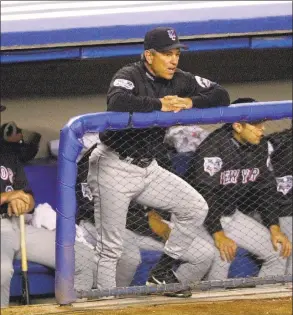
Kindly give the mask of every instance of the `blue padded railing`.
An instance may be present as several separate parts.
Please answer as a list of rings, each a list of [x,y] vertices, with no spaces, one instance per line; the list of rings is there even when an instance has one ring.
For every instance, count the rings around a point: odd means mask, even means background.
[[[74,271],[75,267],[74,262],[75,225],[76,205],[75,189],[77,173],[77,165],[76,161],[82,149],[82,144],[78,139],[82,138],[85,133],[94,132],[101,132],[105,130],[116,130],[128,128],[144,128],[157,126],[166,127],[182,124],[204,124],[231,123],[237,121],[249,121],[262,119],[273,120],[292,118],[292,100],[287,101],[248,103],[233,107],[222,107],[206,109],[198,109],[184,110],[178,113],[169,112],[133,113],[132,118],[129,113],[107,112],[87,114],[73,118],[61,129],[58,162],[57,207],[56,253],[56,266],[55,289],[56,299],[59,304],[69,304],[76,300],[76,294],[74,290]]]

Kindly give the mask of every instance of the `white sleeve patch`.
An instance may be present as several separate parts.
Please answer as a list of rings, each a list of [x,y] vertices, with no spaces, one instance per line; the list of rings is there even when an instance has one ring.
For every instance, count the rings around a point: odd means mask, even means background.
[[[204,171],[208,173],[209,173],[210,176],[212,176],[219,172],[222,169],[223,163],[222,159],[219,157],[204,157]]]
[[[88,184],[89,183],[84,182],[86,183],[81,183],[81,188],[83,197],[89,199],[87,200],[91,201],[93,200],[93,196],[90,188]]]
[[[288,175],[288,176],[281,177],[277,177],[276,179],[277,183],[277,191],[283,193],[283,195],[286,195],[292,188],[292,175]]]
[[[271,160],[271,156],[274,151],[274,148],[271,142],[269,141],[267,142],[268,146],[268,157],[266,163],[267,166],[270,171],[273,171],[273,166]]]
[[[197,82],[201,87],[205,88],[209,88],[211,85],[211,81],[207,79],[197,76],[195,76],[195,78]]]
[[[268,146],[268,155],[271,156],[271,155],[274,151],[274,148],[271,142],[269,141],[267,142]]]
[[[134,85],[133,82],[130,81],[125,79],[115,79],[114,83],[112,84],[117,87],[122,87],[127,89],[130,90],[134,89]]]

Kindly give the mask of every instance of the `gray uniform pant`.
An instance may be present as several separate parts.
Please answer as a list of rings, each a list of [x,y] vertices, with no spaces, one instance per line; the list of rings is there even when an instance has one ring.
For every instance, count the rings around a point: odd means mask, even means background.
[[[195,233],[195,237],[190,247],[184,253],[181,259],[184,261],[176,271],[176,276],[180,282],[191,282],[201,280],[206,274],[209,275],[209,270],[215,258],[218,259],[222,265],[228,265],[227,270],[229,264],[221,261],[220,259],[215,257],[220,255],[213,244],[213,239],[203,227],[199,227]],[[164,251],[164,243],[151,237],[141,235],[130,230],[126,230],[124,235],[123,246],[123,252],[117,264],[116,283],[117,287],[126,287],[130,285],[137,269],[141,262],[141,257],[140,250]],[[88,233],[84,236],[88,242],[95,246],[96,244],[96,230],[94,225],[88,222],[82,222],[81,224]]]
[[[128,287],[131,283],[137,269],[141,262],[140,249],[135,241],[134,235],[137,235],[129,230],[125,230],[125,240],[124,245],[123,252],[120,258],[117,263],[116,281],[117,287]],[[85,221],[81,221],[79,225],[83,227],[84,237],[89,244],[96,246],[97,244],[97,235],[95,226],[91,222]],[[154,250],[163,250],[164,244],[155,240],[151,239],[156,245]],[[96,267],[94,281],[94,287],[97,288],[97,265]]]
[[[92,153],[89,160],[89,171],[87,181],[94,198],[96,222],[99,237],[97,247],[99,254],[97,283],[98,289],[107,289],[116,287],[116,270],[117,262],[123,251],[123,242],[125,231],[127,211],[131,200],[135,200],[139,203],[147,206],[167,211],[172,213],[172,220],[174,227],[164,248],[165,253],[176,259],[180,259],[193,240],[192,231],[198,226],[202,225],[207,214],[208,208],[207,204],[201,195],[182,179],[159,166],[155,160],[147,168],[142,168],[119,159],[118,155],[104,145],[99,145]]]
[[[286,260],[280,256],[280,251],[276,252],[273,247],[269,230],[254,219],[244,214],[237,210],[232,216],[226,217],[222,217],[221,222],[224,231],[227,237],[228,237],[235,241],[238,246],[245,249],[256,256],[264,262],[258,276],[261,277],[279,275],[284,275],[286,267]],[[227,278],[229,269],[224,268],[224,265],[220,265],[218,261],[213,262],[210,272],[210,279],[223,279]]]
[[[14,272],[13,265],[13,259],[21,259],[20,241],[19,219],[15,217],[10,219],[0,219],[1,223],[1,307],[7,307],[9,304],[10,282]],[[55,231],[51,231],[43,228],[36,228],[26,224],[26,238],[27,260],[44,265],[55,269]],[[91,289],[93,283],[94,257],[94,252],[89,247],[77,242],[75,246],[75,285],[75,290],[87,290]]]
[[[229,263],[223,262],[221,261],[220,256],[214,245],[212,237],[208,233],[203,226],[197,227],[194,233],[194,238],[189,248],[186,249],[181,258],[182,262],[175,273],[178,280],[182,283],[188,283],[202,280],[205,275],[208,280],[210,280],[210,268],[215,261],[221,266],[228,270],[230,265]],[[133,246],[133,244],[137,244],[138,249],[143,250],[154,250],[163,251],[164,247],[163,243],[146,236],[141,236],[136,233],[129,231],[124,242],[124,251],[128,252]],[[128,265],[124,264],[127,269],[133,268],[133,275],[138,265],[134,268],[135,265],[134,260],[129,260]],[[124,259],[124,252],[121,257],[122,262]],[[130,282],[128,278],[125,282],[126,283]],[[117,278],[118,276],[118,272],[122,272],[117,270]],[[129,249],[128,246],[132,246]],[[139,250],[135,251],[139,253]],[[119,275],[119,276],[121,280],[121,275]]]
[[[286,235],[292,244],[292,216],[287,216],[285,217],[280,217],[279,220],[280,226],[283,233],[286,234]],[[293,253],[292,252],[290,257],[288,257],[287,262],[285,274],[288,275],[292,275],[292,257]]]

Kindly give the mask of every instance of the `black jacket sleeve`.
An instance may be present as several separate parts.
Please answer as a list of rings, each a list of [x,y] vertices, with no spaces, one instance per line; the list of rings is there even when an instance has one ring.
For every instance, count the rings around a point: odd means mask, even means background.
[[[135,86],[136,82],[134,78],[133,68],[130,66],[121,69],[115,74],[110,84],[110,87],[107,94],[107,111],[126,112],[151,112],[157,110],[161,110],[161,102],[158,98],[154,98],[146,96],[138,96],[136,92],[138,87]]]
[[[274,173],[271,167],[270,156],[269,150],[270,146],[267,141],[263,140],[253,151],[252,159],[259,165],[260,172],[255,182],[247,183],[249,189],[246,189],[246,192],[241,195],[238,203],[240,212],[244,208],[249,205],[248,212],[256,210],[260,215],[263,223],[268,228],[272,225],[279,225],[279,217],[280,207],[277,201],[279,197],[276,190],[276,183]],[[247,157],[247,152],[243,154]]]
[[[207,79],[198,76],[194,76],[194,75],[190,73],[186,73],[187,79],[186,89],[187,97],[191,98],[193,103],[193,107],[198,108],[208,108],[222,106],[229,106],[230,100],[229,94],[225,88],[218,84]]]
[[[265,186],[259,187],[255,193],[255,194],[259,196],[259,203],[261,206],[261,211],[259,211],[263,224],[268,228],[273,225],[279,225],[279,220],[280,208],[278,203],[276,203],[279,197],[276,190],[276,186],[274,182],[274,178],[270,179],[268,178],[267,184]]]
[[[266,227],[270,227],[272,225],[279,225],[279,217],[281,213],[281,205],[279,201],[280,196],[277,190],[277,185],[275,177],[276,173],[274,172],[274,168],[272,164],[272,156],[275,152],[270,149],[273,147],[270,141],[263,141],[261,145],[263,148],[263,158],[261,157],[264,161],[266,174],[259,183],[257,181],[257,190],[256,195],[259,196],[260,202],[262,209],[260,212],[261,217],[263,222]]]
[[[271,163],[275,179],[275,183],[274,187],[275,191],[275,198],[271,200],[270,206],[274,205],[274,206],[277,211],[278,217],[287,216],[292,216],[292,176],[293,172],[292,163],[293,156],[292,143],[292,129],[287,129],[287,130],[269,135],[268,139],[272,144],[273,150],[271,153]],[[270,196],[272,195],[270,192]]]

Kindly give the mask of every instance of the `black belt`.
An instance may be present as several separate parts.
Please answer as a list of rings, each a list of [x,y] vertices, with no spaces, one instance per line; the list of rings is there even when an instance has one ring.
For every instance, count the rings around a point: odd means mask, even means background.
[[[152,163],[153,159],[154,158],[138,158],[124,157],[120,156],[119,159],[124,161],[128,163],[128,164],[132,164],[138,166],[142,168],[146,168],[147,167]]]
[[[9,215],[7,213],[3,213],[1,214],[0,215],[0,219],[5,219],[9,218]]]

